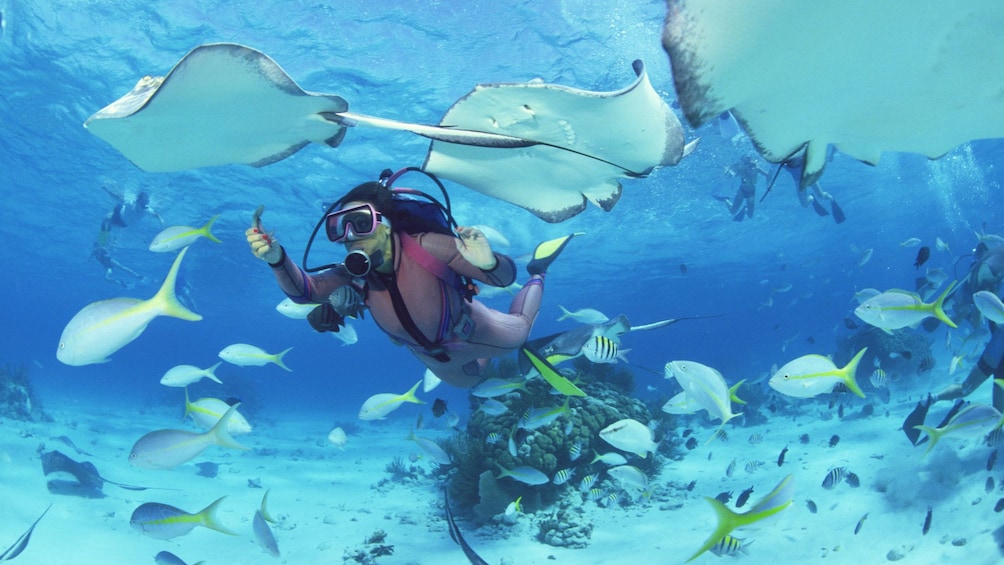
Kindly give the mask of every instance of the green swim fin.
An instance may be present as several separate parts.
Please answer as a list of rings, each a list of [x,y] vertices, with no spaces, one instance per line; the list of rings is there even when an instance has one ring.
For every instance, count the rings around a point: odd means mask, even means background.
[[[584,232],[576,232],[565,236],[540,243],[536,248],[534,252],[531,260],[527,266],[527,270],[531,276],[545,273],[553,260],[555,260],[571,239],[577,235],[584,235]]]
[[[553,366],[534,352],[524,346],[521,350],[521,352],[548,383],[557,391],[568,396],[574,396],[585,397],[588,395],[566,378],[559,373]]]

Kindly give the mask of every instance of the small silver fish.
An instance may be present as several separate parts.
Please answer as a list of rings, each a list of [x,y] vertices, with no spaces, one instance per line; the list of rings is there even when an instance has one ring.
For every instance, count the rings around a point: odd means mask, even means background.
[[[754,433],[750,435],[748,442],[752,445],[758,445],[762,442],[763,438],[760,433]]]
[[[489,398],[479,406],[479,410],[490,416],[498,416],[507,412],[508,408],[505,404],[492,398]]]
[[[726,472],[726,477],[732,477],[733,474],[735,470],[737,463],[736,459],[733,459],[727,467]]]
[[[854,531],[854,535],[857,535],[860,531],[864,523],[868,516],[868,513],[865,513],[859,520],[856,525]]]
[[[753,473],[760,469],[764,462],[759,460],[752,460],[747,462],[745,466],[745,471],[748,473]]]

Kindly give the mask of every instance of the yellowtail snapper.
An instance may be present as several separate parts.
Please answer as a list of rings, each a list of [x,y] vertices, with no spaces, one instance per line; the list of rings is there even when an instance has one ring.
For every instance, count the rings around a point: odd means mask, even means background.
[[[718,518],[718,523],[715,529],[705,542],[687,561],[692,561],[711,548],[737,528],[747,526],[775,515],[791,505],[794,491],[793,476],[788,475],[778,483],[776,487],[747,512],[738,514],[713,498],[705,497],[706,501],[711,504]]]
[[[262,500],[260,508],[256,511],[253,520],[253,531],[257,544],[268,554],[273,557],[280,557],[280,553],[276,539],[268,523],[276,523],[276,520],[271,517],[267,510],[267,500],[269,492],[267,489]]]
[[[174,538],[188,533],[197,526],[203,526],[230,535],[239,535],[223,526],[216,519],[215,514],[219,506],[226,497],[225,496],[218,499],[199,512],[191,514],[172,506],[159,503],[145,503],[136,508],[130,519],[131,526],[151,538],[166,540]]]
[[[500,470],[500,473],[497,479],[508,477],[525,484],[533,486],[545,484],[551,480],[542,472],[535,468],[528,466],[521,466],[511,469],[507,469],[496,463]]]

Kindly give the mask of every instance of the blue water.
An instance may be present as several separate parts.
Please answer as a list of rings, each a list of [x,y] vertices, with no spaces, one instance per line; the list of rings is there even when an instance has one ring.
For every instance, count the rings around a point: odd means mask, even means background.
[[[384,169],[421,164],[428,143],[413,134],[353,129],[339,149],[310,146],[291,158],[262,169],[234,166],[166,174],[144,173],[81,126],[88,116],[127,92],[143,75],[162,75],[193,46],[220,41],[248,44],[269,54],[307,90],[340,94],[357,113],[432,124],[476,83],[543,80],[595,91],[616,90],[632,81],[631,60],[644,59],[655,88],[670,102],[674,96],[668,61],[659,41],[665,3],[573,0],[388,2],[278,2],[257,7],[229,2],[30,2],[1,0],[0,73],[4,104],[0,104],[3,238],[0,248],[4,337],[0,342],[0,363],[28,365],[43,396],[90,396],[126,402],[151,402],[168,398],[158,379],[175,364],[211,365],[224,345],[247,341],[274,352],[293,346],[285,361],[293,369],[220,367],[223,381],[245,381],[265,411],[284,417],[300,409],[353,414],[365,398],[377,392],[403,391],[420,378],[424,369],[403,349],[393,346],[369,320],[356,324],[361,341],[349,347],[273,310],[282,297],[266,267],[249,254],[243,233],[256,206],[266,204],[264,221],[297,258],[324,204]],[[827,168],[821,184],[837,198],[848,219],[839,225],[799,206],[791,183],[784,177],[746,222],[733,222],[712,193],[732,195],[738,182],[722,170],[752,148],[722,139],[712,125],[686,135],[703,138],[698,150],[676,167],[659,169],[646,179],[626,181],[622,199],[609,214],[594,207],[562,225],[548,225],[523,210],[448,183],[460,223],[493,225],[510,239],[515,257],[529,252],[536,242],[572,231],[584,231],[549,273],[544,305],[533,333],[538,336],[573,327],[557,320],[560,305],[626,315],[636,324],[684,316],[723,315],[624,337],[639,383],[669,390],[665,380],[647,371],[674,359],[691,359],[717,367],[730,382],[759,375],[803,353],[833,354],[856,289],[914,288],[916,248],[900,248],[899,242],[915,236],[933,249],[928,265],[962,276],[978,231],[998,232],[1004,217],[1000,196],[1004,142],[970,142],[933,161],[916,155],[886,154],[875,168],[838,154]],[[61,329],[87,303],[117,296],[152,297],[174,256],[146,251],[161,226],[152,218],[112,233],[114,258],[151,279],[129,290],[105,280],[102,267],[89,255],[101,221],[115,203],[101,188],[102,184],[127,192],[147,191],[166,225],[200,225],[213,214],[222,214],[214,230],[224,243],[197,242],[183,262],[182,278],[201,323],[157,318],[142,336],[100,365],[67,368],[54,356]],[[875,249],[872,259],[860,268],[850,245]],[[444,387],[436,393],[463,407],[465,392]],[[774,287],[793,285],[764,306]],[[951,247],[951,252],[933,250],[937,236]],[[490,304],[505,310],[508,301],[498,298]]]

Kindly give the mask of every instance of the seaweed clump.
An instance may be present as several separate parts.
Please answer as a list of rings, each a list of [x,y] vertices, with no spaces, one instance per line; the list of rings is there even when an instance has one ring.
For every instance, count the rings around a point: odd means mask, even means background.
[[[22,365],[16,366],[8,365],[0,368],[0,416],[21,421],[40,421],[47,422],[53,419],[43,411],[32,387],[28,368]]]

